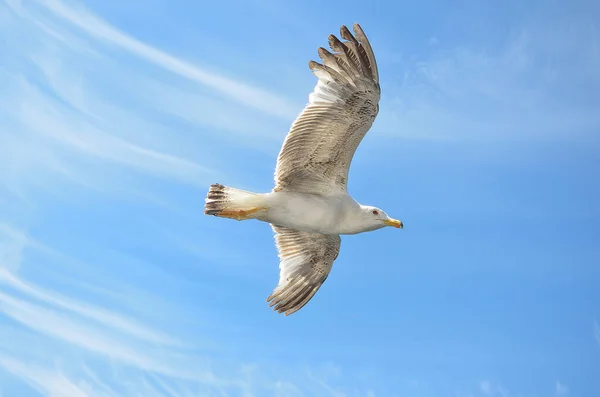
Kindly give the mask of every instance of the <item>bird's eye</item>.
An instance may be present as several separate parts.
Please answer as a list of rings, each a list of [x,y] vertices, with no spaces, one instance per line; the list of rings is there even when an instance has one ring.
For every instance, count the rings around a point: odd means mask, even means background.
[[[377,215],[380,213],[376,210],[372,210],[372,214]]]

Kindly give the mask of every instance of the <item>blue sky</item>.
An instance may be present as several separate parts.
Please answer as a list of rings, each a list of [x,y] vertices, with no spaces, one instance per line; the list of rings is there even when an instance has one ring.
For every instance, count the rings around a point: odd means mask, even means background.
[[[427,397],[600,396],[600,130],[600,3],[590,1],[424,2],[322,2],[146,0],[118,1],[2,0],[0,10],[0,396],[126,397],[130,396]],[[341,24],[360,23],[373,43],[380,69],[382,94],[380,115],[355,156],[348,189],[361,203],[378,206],[405,223],[405,230],[387,229],[343,238],[341,252],[324,287],[303,310],[287,318],[272,312],[264,301],[279,280],[277,258],[270,226],[257,222],[235,222],[202,215],[203,201],[209,183],[218,182],[255,191],[270,191],[276,155],[292,120],[304,105],[316,81],[306,64]]]

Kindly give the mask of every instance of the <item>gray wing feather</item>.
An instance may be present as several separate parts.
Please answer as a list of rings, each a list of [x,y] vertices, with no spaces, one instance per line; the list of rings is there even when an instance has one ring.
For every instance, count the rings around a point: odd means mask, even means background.
[[[344,25],[340,30],[341,37],[348,41],[342,42],[333,35],[329,35],[329,44],[334,54],[321,47],[318,52],[323,64],[309,61],[309,67],[319,79],[315,88],[309,99],[309,103],[293,123],[279,154],[275,174],[275,191],[298,191],[308,193],[325,193],[339,191],[347,191],[347,181],[350,165],[356,149],[376,118],[379,108],[378,104],[380,96],[379,77],[374,55],[368,40],[359,25],[354,25],[355,38]]]
[[[279,254],[280,262],[280,277],[278,285],[267,299],[268,305],[280,313],[287,315],[294,313],[304,307],[315,294],[327,278],[338,255],[341,243],[340,235],[330,235],[302,232],[292,229],[272,225]]]

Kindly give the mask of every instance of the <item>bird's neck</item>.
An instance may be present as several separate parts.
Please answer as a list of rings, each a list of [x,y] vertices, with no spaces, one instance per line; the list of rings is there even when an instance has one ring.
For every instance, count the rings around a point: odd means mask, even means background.
[[[365,217],[364,207],[357,203],[349,203],[345,209],[343,218],[341,220],[340,225],[340,234],[355,234],[363,232],[369,230],[366,226],[367,225]]]

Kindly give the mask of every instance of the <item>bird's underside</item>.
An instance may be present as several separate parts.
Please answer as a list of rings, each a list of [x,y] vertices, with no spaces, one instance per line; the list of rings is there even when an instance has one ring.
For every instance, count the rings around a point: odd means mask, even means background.
[[[275,172],[275,186],[272,193],[294,192],[321,195],[325,197],[347,194],[348,171],[355,151],[377,115],[380,92],[378,71],[374,55],[368,39],[359,25],[354,24],[354,35],[343,25],[339,31],[343,41],[332,35],[328,36],[332,52],[320,47],[318,51],[321,63],[310,61],[309,67],[319,80],[309,98],[309,102],[293,123],[280,151]],[[327,234],[301,231],[285,226],[272,225],[280,261],[280,274],[279,283],[267,300],[274,310],[289,315],[299,310],[307,304],[325,281],[339,252],[341,240],[339,234]],[[261,219],[269,209],[262,195],[217,184],[211,186],[207,196],[205,214],[242,220],[247,219]]]

